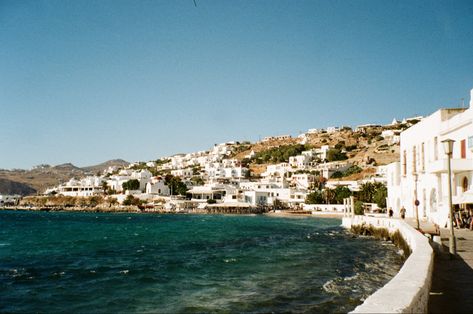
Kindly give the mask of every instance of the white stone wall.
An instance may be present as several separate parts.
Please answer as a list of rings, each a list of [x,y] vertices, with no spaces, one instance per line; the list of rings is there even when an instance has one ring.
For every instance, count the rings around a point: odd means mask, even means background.
[[[434,253],[428,241],[428,239],[405,222],[401,220],[395,219],[360,216],[344,217],[342,224],[345,228],[350,228],[354,225],[360,225],[364,224],[379,228],[385,228],[392,232],[399,231],[413,252],[406,261],[397,275],[382,288],[366,299],[363,304],[357,307],[352,313],[427,313],[428,307],[428,301],[432,280]]]

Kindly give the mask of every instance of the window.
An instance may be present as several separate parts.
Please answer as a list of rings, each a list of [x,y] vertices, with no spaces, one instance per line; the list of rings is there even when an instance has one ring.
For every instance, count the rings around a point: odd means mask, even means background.
[[[468,147],[469,149],[473,149],[473,136],[469,136],[471,137],[468,137]]]
[[[421,146],[421,170],[424,171],[425,171],[425,143],[422,143]]]
[[[464,139],[462,140],[461,141],[461,159],[465,159],[466,157],[466,140]]]
[[[469,186],[468,178],[466,177],[464,177],[462,181],[462,191],[464,192],[468,190],[468,184]]]
[[[434,160],[438,160],[438,139],[436,136],[434,139]]]
[[[417,165],[416,146],[413,146],[412,157],[413,158],[412,163],[412,174],[416,174],[417,172]]]
[[[437,203],[436,190],[434,189],[432,189],[430,195],[430,211],[432,212],[436,212],[437,210]]]
[[[407,162],[406,158],[407,158],[406,150],[404,150],[403,153],[402,164],[403,170],[402,172],[404,176],[407,174]]]

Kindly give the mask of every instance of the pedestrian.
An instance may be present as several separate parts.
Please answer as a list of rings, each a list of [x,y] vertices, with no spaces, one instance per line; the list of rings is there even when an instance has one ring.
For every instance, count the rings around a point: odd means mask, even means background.
[[[405,217],[406,209],[403,207],[405,206],[401,207],[400,211],[400,215],[403,220]]]
[[[390,218],[394,217],[393,216],[393,211],[391,207],[390,207],[388,211],[389,217]]]

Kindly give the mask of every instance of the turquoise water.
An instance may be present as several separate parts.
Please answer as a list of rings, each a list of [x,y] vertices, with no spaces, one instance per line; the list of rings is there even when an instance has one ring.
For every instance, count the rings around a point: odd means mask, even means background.
[[[401,258],[392,244],[367,238],[353,237],[340,227],[341,220],[334,219],[298,218],[278,218],[263,216],[109,214],[57,212],[30,212],[0,211],[0,312],[160,312],[164,313],[189,312],[347,312],[392,278],[401,266]]]

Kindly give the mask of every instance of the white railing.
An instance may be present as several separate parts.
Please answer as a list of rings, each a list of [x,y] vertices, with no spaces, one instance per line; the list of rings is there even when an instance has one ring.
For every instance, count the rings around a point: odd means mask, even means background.
[[[432,278],[434,255],[433,251],[428,241],[428,239],[404,221],[396,219],[359,216],[352,217],[344,217],[342,225],[346,228],[350,228],[353,226],[369,225],[375,228],[383,228],[388,229],[390,233],[399,231],[401,235],[409,246],[412,252],[396,276],[389,281],[386,285],[367,298],[364,303],[358,306],[352,313],[427,313],[428,307],[428,301]]]

